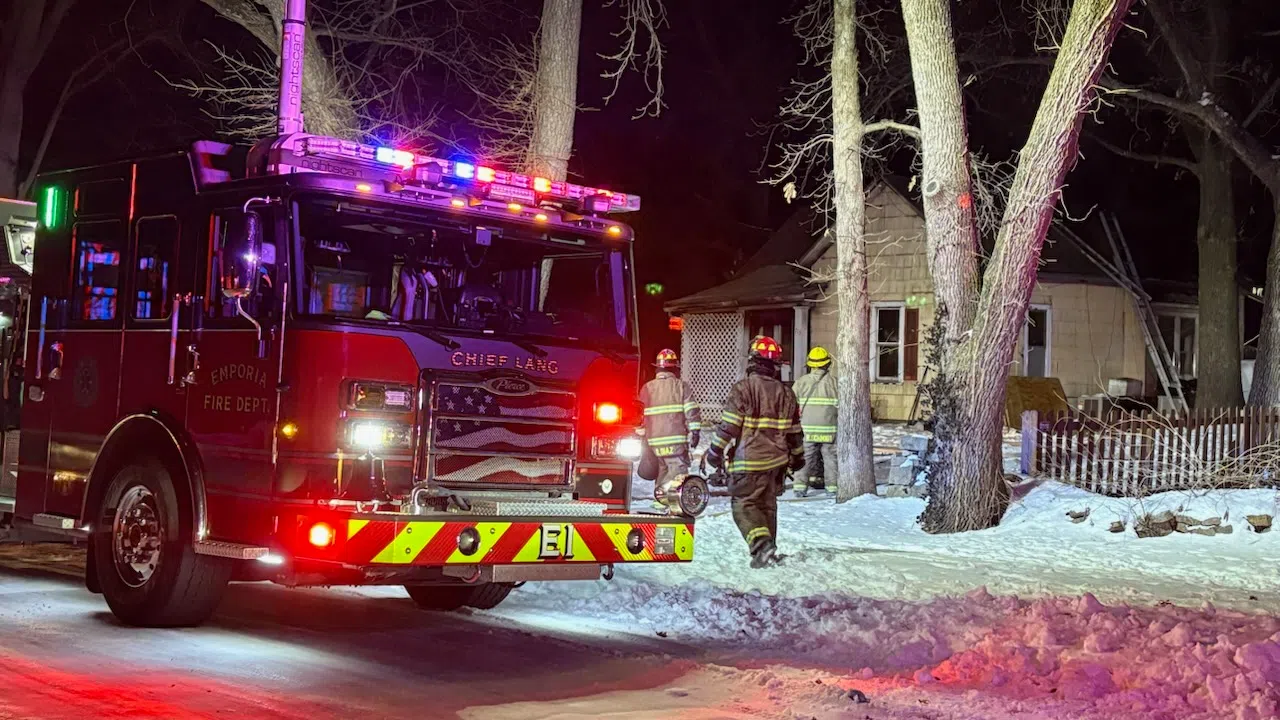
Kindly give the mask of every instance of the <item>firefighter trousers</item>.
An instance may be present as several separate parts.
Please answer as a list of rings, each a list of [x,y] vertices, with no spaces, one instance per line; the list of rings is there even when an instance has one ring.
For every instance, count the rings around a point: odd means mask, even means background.
[[[805,464],[803,469],[794,475],[794,490],[802,492],[811,487],[822,488],[833,492],[837,489],[838,479],[838,470],[835,443],[820,443],[804,442]]]
[[[658,458],[661,464],[658,476],[655,482],[655,487],[661,487],[666,483],[674,480],[680,475],[688,473],[690,466],[690,462],[686,451],[672,455],[664,456]]]
[[[732,517],[752,552],[763,539],[777,539],[777,497],[783,491],[787,467],[780,467],[773,470],[733,474],[729,480]]]

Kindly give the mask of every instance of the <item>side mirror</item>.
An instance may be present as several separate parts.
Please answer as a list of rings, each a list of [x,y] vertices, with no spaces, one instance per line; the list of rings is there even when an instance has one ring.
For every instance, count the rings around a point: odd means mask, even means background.
[[[228,220],[222,254],[221,289],[225,298],[240,299],[252,296],[256,292],[261,273],[264,219],[256,212],[251,210]]]

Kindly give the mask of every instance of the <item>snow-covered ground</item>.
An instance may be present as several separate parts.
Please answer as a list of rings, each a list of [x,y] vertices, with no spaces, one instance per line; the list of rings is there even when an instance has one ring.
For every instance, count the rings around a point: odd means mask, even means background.
[[[915,499],[860,498],[840,506],[830,499],[785,501],[780,507],[780,550],[787,555],[778,568],[751,571],[743,542],[720,499],[698,523],[696,561],[687,565],[620,568],[612,583],[529,584],[496,611],[501,615],[663,637],[760,668],[769,678],[735,675],[739,683],[774,685],[773,695],[802,694],[790,708],[800,716],[917,717],[923,704],[946,712],[938,717],[1123,718],[1275,718],[1280,691],[1280,533],[1253,534],[1244,519],[1247,514],[1277,514],[1277,493],[1260,491],[1202,494],[1169,493],[1135,501],[1102,498],[1058,483],[1024,487],[999,528],[952,536],[928,536],[914,523],[925,503]],[[1209,537],[1187,534],[1140,539],[1132,531],[1134,517],[1166,509],[1234,523],[1235,533]],[[843,693],[856,687],[874,699],[871,705],[852,705]],[[1072,524],[1065,513],[1090,508],[1088,520]],[[1126,533],[1108,532],[1112,519],[1126,520]]]

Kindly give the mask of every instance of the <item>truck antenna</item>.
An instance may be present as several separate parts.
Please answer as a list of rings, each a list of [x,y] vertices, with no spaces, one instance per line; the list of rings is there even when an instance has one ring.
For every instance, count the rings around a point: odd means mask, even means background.
[[[278,119],[277,130],[279,137],[303,132],[302,95],[303,63],[306,23],[306,0],[285,0],[285,15],[282,21],[280,64],[280,85],[278,103]]]

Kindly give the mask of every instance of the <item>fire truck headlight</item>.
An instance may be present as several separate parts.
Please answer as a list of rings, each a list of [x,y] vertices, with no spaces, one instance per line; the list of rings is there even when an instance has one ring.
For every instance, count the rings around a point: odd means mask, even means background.
[[[347,427],[347,441],[349,446],[359,450],[376,450],[390,447],[405,448],[412,446],[412,427],[402,423],[396,423],[368,420],[355,420]]]
[[[388,429],[383,423],[367,422],[361,422],[353,425],[350,432],[351,444],[362,449],[377,449],[386,445],[388,438]]]
[[[634,461],[640,457],[642,452],[642,441],[636,437],[628,437],[620,439],[617,443],[616,448],[617,456],[621,458]]]

